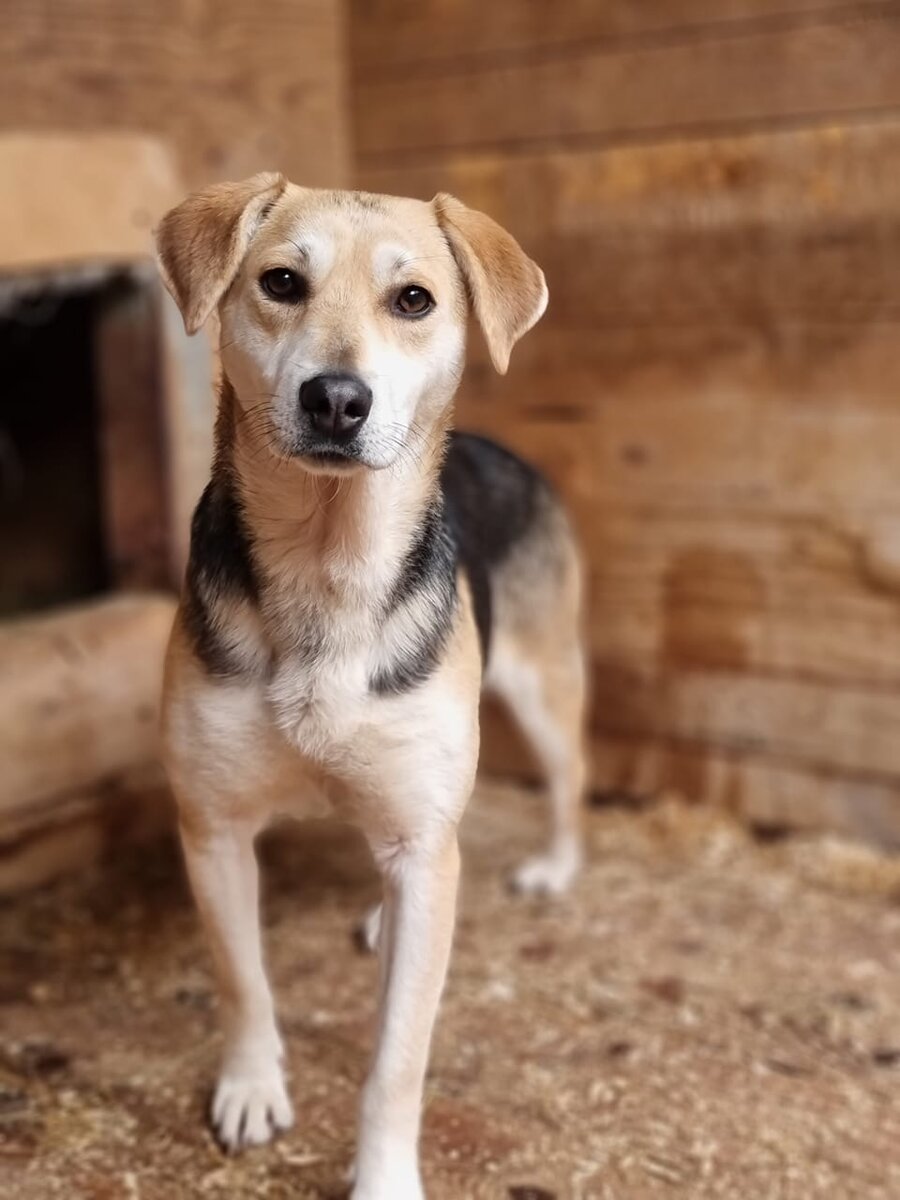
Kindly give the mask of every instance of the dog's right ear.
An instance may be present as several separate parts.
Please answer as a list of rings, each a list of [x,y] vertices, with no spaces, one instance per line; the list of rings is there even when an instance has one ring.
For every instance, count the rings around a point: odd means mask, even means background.
[[[156,232],[157,254],[164,282],[180,309],[187,333],[194,334],[206,321],[232,282],[253,236],[267,211],[285,190],[286,180],[278,173],[261,173],[241,182],[217,184],[193,194],[165,215]]]

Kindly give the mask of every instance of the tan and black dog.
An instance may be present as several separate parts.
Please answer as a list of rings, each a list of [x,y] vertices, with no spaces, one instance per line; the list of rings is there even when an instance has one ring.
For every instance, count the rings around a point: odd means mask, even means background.
[[[254,838],[273,815],[333,813],[363,830],[382,876],[380,1017],[373,1065],[362,1095],[354,1200],[412,1200],[423,1196],[416,1146],[428,1049],[451,946],[458,875],[457,827],[472,789],[479,743],[478,706],[482,684],[505,698],[538,752],[550,785],[552,832],[548,849],[519,868],[515,881],[522,890],[563,891],[578,869],[584,685],[579,629],[580,567],[567,521],[548,484],[531,468],[489,440],[449,432],[471,303],[498,371],[505,371],[513,344],[541,317],[548,296],[542,272],[499,225],[446,194],[426,202],[367,194],[310,190],[266,174],[192,195],[163,219],[157,235],[165,281],[192,334],[218,309],[223,374],[212,476],[194,516],[189,567],[167,662],[162,736],[193,890],[214,954],[225,1014],[225,1053],[211,1113],[218,1136],[228,1149],[263,1142],[292,1122],[272,997],[262,962]]]

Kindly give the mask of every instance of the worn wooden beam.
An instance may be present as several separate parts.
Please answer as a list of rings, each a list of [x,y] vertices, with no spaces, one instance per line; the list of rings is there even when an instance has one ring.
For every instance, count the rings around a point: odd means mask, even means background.
[[[94,335],[97,405],[102,470],[106,553],[112,582],[123,589],[161,589],[174,582],[170,551],[169,473],[163,400],[165,362],[159,286],[154,274],[149,271],[120,280],[97,296]]]
[[[174,611],[174,601],[165,597],[124,594],[40,617],[18,619],[0,625],[0,831],[6,818],[18,823],[23,809],[90,787],[138,763],[153,759],[157,746],[157,727],[164,650]]]
[[[158,836],[174,827],[174,811],[172,798],[158,763],[139,764],[92,786],[56,795],[43,803],[26,805],[19,811],[6,811],[0,821],[0,896],[44,884],[61,875],[86,868],[105,859],[112,859],[130,844]]]

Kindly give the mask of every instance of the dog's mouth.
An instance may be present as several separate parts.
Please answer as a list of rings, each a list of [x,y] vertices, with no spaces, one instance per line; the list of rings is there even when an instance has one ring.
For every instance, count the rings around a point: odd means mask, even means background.
[[[309,443],[304,442],[293,449],[292,456],[306,468],[314,473],[333,474],[347,474],[362,469],[370,469],[370,464],[366,462],[360,447],[354,444],[344,445],[329,442]]]

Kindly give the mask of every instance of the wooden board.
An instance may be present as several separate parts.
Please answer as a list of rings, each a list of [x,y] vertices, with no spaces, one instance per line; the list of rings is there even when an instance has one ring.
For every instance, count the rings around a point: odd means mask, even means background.
[[[335,186],[344,181],[350,159],[345,115],[341,10],[329,0],[271,0],[263,12],[241,0],[224,0],[214,5],[165,0],[130,5],[119,0],[88,0],[74,4],[27,4],[10,7],[0,30],[0,110],[3,128],[30,132],[141,131],[170,141],[182,176],[191,187],[216,179],[240,178],[262,169],[280,168],[304,183]]]
[[[900,847],[900,801],[893,779],[862,778],[832,769],[817,771],[762,758],[750,752],[711,746],[707,743],[645,735],[624,735],[595,729],[590,743],[589,804],[619,803],[633,804],[670,795],[720,806],[765,833],[777,834],[789,830],[828,830],[891,847]],[[540,788],[544,784],[525,743],[503,709],[489,702],[482,708],[482,751],[479,770],[484,777],[512,777]]]
[[[838,688],[796,678],[765,678],[747,672],[664,665],[642,668],[631,662],[595,660],[593,682],[594,728],[600,733],[692,744],[752,756],[819,773],[830,771],[887,783],[900,773],[900,706],[895,692],[845,686]]]
[[[163,333],[157,283],[153,274],[119,283],[99,301],[95,338],[95,355],[104,503],[105,543],[111,578],[117,587],[128,589],[163,589],[176,581],[170,558],[169,534],[172,524],[167,502],[169,467],[166,452],[163,403]]]
[[[890,387],[897,384],[899,371],[888,377],[883,400],[855,404],[853,395],[823,397],[817,388],[818,372],[794,379],[759,379],[759,391],[725,361],[710,368],[704,385],[693,389],[688,381],[671,379],[669,391],[653,390],[649,379],[603,381],[584,369],[529,371],[521,383],[513,377],[507,387],[473,379],[465,386],[459,409],[460,421],[514,443],[528,456],[538,455],[576,503],[602,505],[606,513],[621,507],[700,516],[713,510],[737,517],[834,520],[835,532],[852,542],[872,521],[887,528],[900,505],[900,414],[889,405]]]
[[[0,628],[0,761],[4,768],[0,784],[0,829],[7,819],[16,826],[33,807],[92,786],[156,755],[157,729],[164,653],[175,608],[172,598],[126,593],[44,616],[7,621]]]
[[[394,163],[387,156],[360,167],[360,182],[374,190],[430,198],[438,191],[453,191],[469,204],[483,209],[524,239],[543,236],[642,235],[649,240],[677,229],[699,233],[736,228],[822,227],[830,223],[880,222],[897,212],[900,186],[893,163],[900,150],[900,118],[884,118],[848,126],[741,133],[725,130],[715,136],[572,151],[556,147],[515,155],[476,152],[469,147],[440,163]],[[883,231],[878,223],[870,230],[876,239]]]
[[[726,34],[736,37],[761,27],[782,29],[830,20],[845,21],[849,6],[814,0],[639,0],[511,0],[486,4],[481,0],[427,0],[413,5],[404,0],[352,0],[350,7],[350,32],[357,75],[363,79],[387,75],[399,67],[415,69],[425,62],[430,68],[454,60],[496,60],[546,52],[547,48],[581,48],[590,43],[608,51],[630,45],[668,41],[692,42]],[[891,6],[878,0],[854,4],[857,15],[880,14]]]
[[[142,135],[88,133],[78,137],[43,134],[39,136],[2,132],[0,138],[0,264],[5,272],[15,272],[149,260],[152,254],[151,225],[180,197],[182,190],[173,158],[161,140]]]
[[[865,124],[845,130],[825,129],[736,136],[571,154],[557,151],[520,157],[462,155],[447,166],[383,166],[363,171],[363,182],[373,190],[430,197],[438,190],[450,190],[511,228],[546,271],[551,299],[547,317],[529,343],[551,330],[600,330],[623,327],[772,325],[788,321],[866,322],[900,315],[900,186],[894,165],[900,157],[900,121]]]
[[[129,768],[116,777],[90,787],[53,797],[52,802],[32,806],[15,816],[6,813],[0,826],[0,896],[46,884],[60,875],[85,869],[103,859],[112,860],[130,845],[157,837],[174,827],[174,803],[158,764],[148,763]]]
[[[363,164],[391,159],[439,159],[472,148],[526,149],[536,144],[576,145],[703,135],[730,127],[781,127],[810,122],[834,124],[900,106],[900,12],[888,5],[870,17],[850,17],[787,29],[756,29],[740,37],[723,34],[689,42],[647,46],[607,53],[588,43],[565,55],[549,50],[524,62],[469,64],[440,71],[423,62],[420,81],[409,69],[359,85],[356,90],[356,140]],[[427,90],[427,103],[410,102],[410,90],[418,83]]]

